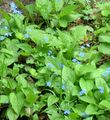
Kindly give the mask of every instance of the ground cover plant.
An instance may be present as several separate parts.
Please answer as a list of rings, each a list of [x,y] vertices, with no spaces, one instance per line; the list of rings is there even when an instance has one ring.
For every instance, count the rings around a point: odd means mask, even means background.
[[[110,120],[110,11],[110,2],[106,0],[41,0],[37,0],[29,4],[24,5],[20,0],[16,0],[9,2],[11,11],[7,12],[0,8],[0,14],[2,15],[2,19],[0,21],[0,120],[61,120]]]

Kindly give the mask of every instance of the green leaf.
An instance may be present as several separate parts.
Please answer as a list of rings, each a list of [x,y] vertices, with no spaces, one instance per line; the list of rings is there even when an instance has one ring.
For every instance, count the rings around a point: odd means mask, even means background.
[[[10,93],[9,97],[10,101],[11,104],[13,109],[16,113],[17,114],[19,115],[24,103],[24,98],[22,93],[14,94],[16,93]]]
[[[95,97],[85,96],[81,96],[83,97],[79,97],[79,99],[85,102],[93,104],[96,104],[96,102],[94,98]]]
[[[96,86],[99,90],[99,87],[104,87],[104,91],[107,93],[109,93],[110,90],[105,80],[101,78],[96,78],[95,81]]]
[[[9,102],[9,97],[5,95],[0,95],[0,104],[4,104]]]
[[[73,70],[71,68],[64,66],[63,70],[62,71],[62,78],[66,83],[66,81],[70,81],[74,83],[75,81],[75,74]]]
[[[17,120],[18,116],[13,110],[12,108],[8,108],[7,113],[7,117],[8,115],[9,120]]]
[[[106,100],[102,100],[99,104],[100,107],[104,107],[109,110],[110,110],[110,102]]]
[[[58,102],[59,98],[54,95],[50,95],[47,102],[48,106],[54,105],[53,104]]]
[[[110,44],[106,43],[101,44],[103,43],[101,43],[98,47],[98,49],[101,53],[105,54],[110,55],[110,51],[109,53],[110,48]]]
[[[97,113],[98,107],[92,104],[89,104],[86,109],[85,112],[90,115],[95,114]]]
[[[75,6],[73,5],[68,5],[64,7],[63,7],[59,15],[57,16],[62,17],[63,17],[63,16],[71,14],[73,11],[74,10],[76,9],[76,4]]]
[[[110,37],[106,35],[102,35],[100,36],[99,37],[99,41],[101,42],[110,43]]]
[[[64,4],[64,1],[62,0],[54,0],[55,2],[55,7],[56,11],[60,11],[62,8]]]
[[[88,91],[92,90],[94,86],[94,84],[93,80],[84,80],[82,77],[80,80],[80,84],[79,82],[81,89],[86,89]]]

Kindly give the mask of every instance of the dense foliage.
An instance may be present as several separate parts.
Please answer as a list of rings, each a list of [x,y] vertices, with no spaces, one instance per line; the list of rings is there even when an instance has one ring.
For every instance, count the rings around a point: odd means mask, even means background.
[[[99,1],[91,0],[37,0],[33,3],[24,6],[23,3],[18,0],[15,0],[15,3],[13,2],[10,3],[11,12],[8,13],[0,8],[0,12],[4,18],[0,22],[0,119],[3,120],[7,119],[12,120],[22,119],[37,120],[109,120],[110,116],[110,11],[110,2],[102,0]]]

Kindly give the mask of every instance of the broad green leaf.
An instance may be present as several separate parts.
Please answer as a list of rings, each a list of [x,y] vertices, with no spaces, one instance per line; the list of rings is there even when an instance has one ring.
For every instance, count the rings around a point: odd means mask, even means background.
[[[63,7],[59,15],[59,17],[63,17],[63,16],[71,14],[76,8],[76,6],[72,5],[68,5],[64,7]]]
[[[110,51],[109,53],[110,49],[110,44],[108,43],[102,43],[98,46],[98,50],[102,53],[105,54],[110,55]]]
[[[86,109],[85,112],[90,115],[92,114],[96,114],[98,109],[98,107],[94,105],[90,104],[89,104]]]
[[[102,100],[99,104],[100,107],[104,107],[109,110],[110,110],[110,102],[106,100]]]
[[[61,10],[64,4],[64,0],[54,0],[55,2],[55,7],[56,11],[57,11]]]
[[[100,36],[99,37],[99,41],[101,42],[110,43],[110,36],[108,36],[104,35],[106,36],[102,35]]]
[[[5,95],[0,95],[0,104],[4,104],[9,102],[9,97]]]
[[[7,115],[9,120],[17,120],[18,116],[14,111],[12,108],[8,108],[7,111]]]
[[[47,0],[36,0],[36,10],[38,10],[43,18],[46,19],[48,19],[50,12],[51,14],[52,9],[52,5],[51,1]]]
[[[48,106],[54,105],[53,104],[58,102],[59,98],[58,97],[54,95],[50,95],[47,101]]]
[[[83,97],[79,97],[79,99],[87,103],[96,104],[96,99],[95,101],[94,97],[86,96],[81,96]]]
[[[80,80],[80,84],[79,82],[81,89],[86,89],[88,91],[92,90],[94,86],[94,81],[92,80],[84,80],[82,77]]]
[[[24,98],[22,93],[14,94],[16,93],[10,93],[9,97],[10,101],[11,104],[13,109],[16,113],[17,114],[19,115],[24,103]]]
[[[66,81],[70,81],[74,83],[75,81],[75,73],[71,68],[64,66],[63,70],[62,71],[62,78],[66,83]]]

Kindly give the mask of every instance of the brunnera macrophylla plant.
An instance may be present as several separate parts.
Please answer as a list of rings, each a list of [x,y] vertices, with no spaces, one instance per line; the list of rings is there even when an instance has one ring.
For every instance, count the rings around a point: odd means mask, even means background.
[[[11,1],[10,6],[12,13],[7,13],[4,11],[0,10],[4,16],[0,23],[0,119],[7,119],[12,120],[23,119],[38,120],[42,118],[46,120],[105,120],[109,120],[110,106],[110,61],[110,56],[109,49],[110,51],[109,30],[109,22],[106,26],[103,22],[96,23],[100,20],[99,16],[101,16],[105,22],[109,19],[108,6],[106,10],[106,8],[109,4],[101,2],[95,2],[96,8],[92,7],[89,1],[85,0],[56,0],[52,1],[48,0],[37,0],[33,3],[25,6],[18,0],[15,3]],[[30,21],[34,16],[39,17],[39,21],[34,19]],[[30,13],[28,18],[25,13]],[[93,26],[89,23],[91,19]],[[77,22],[81,19],[80,23]],[[81,8],[77,7],[81,5]],[[73,22],[73,25],[69,24]],[[87,9],[90,8],[90,11]]]

